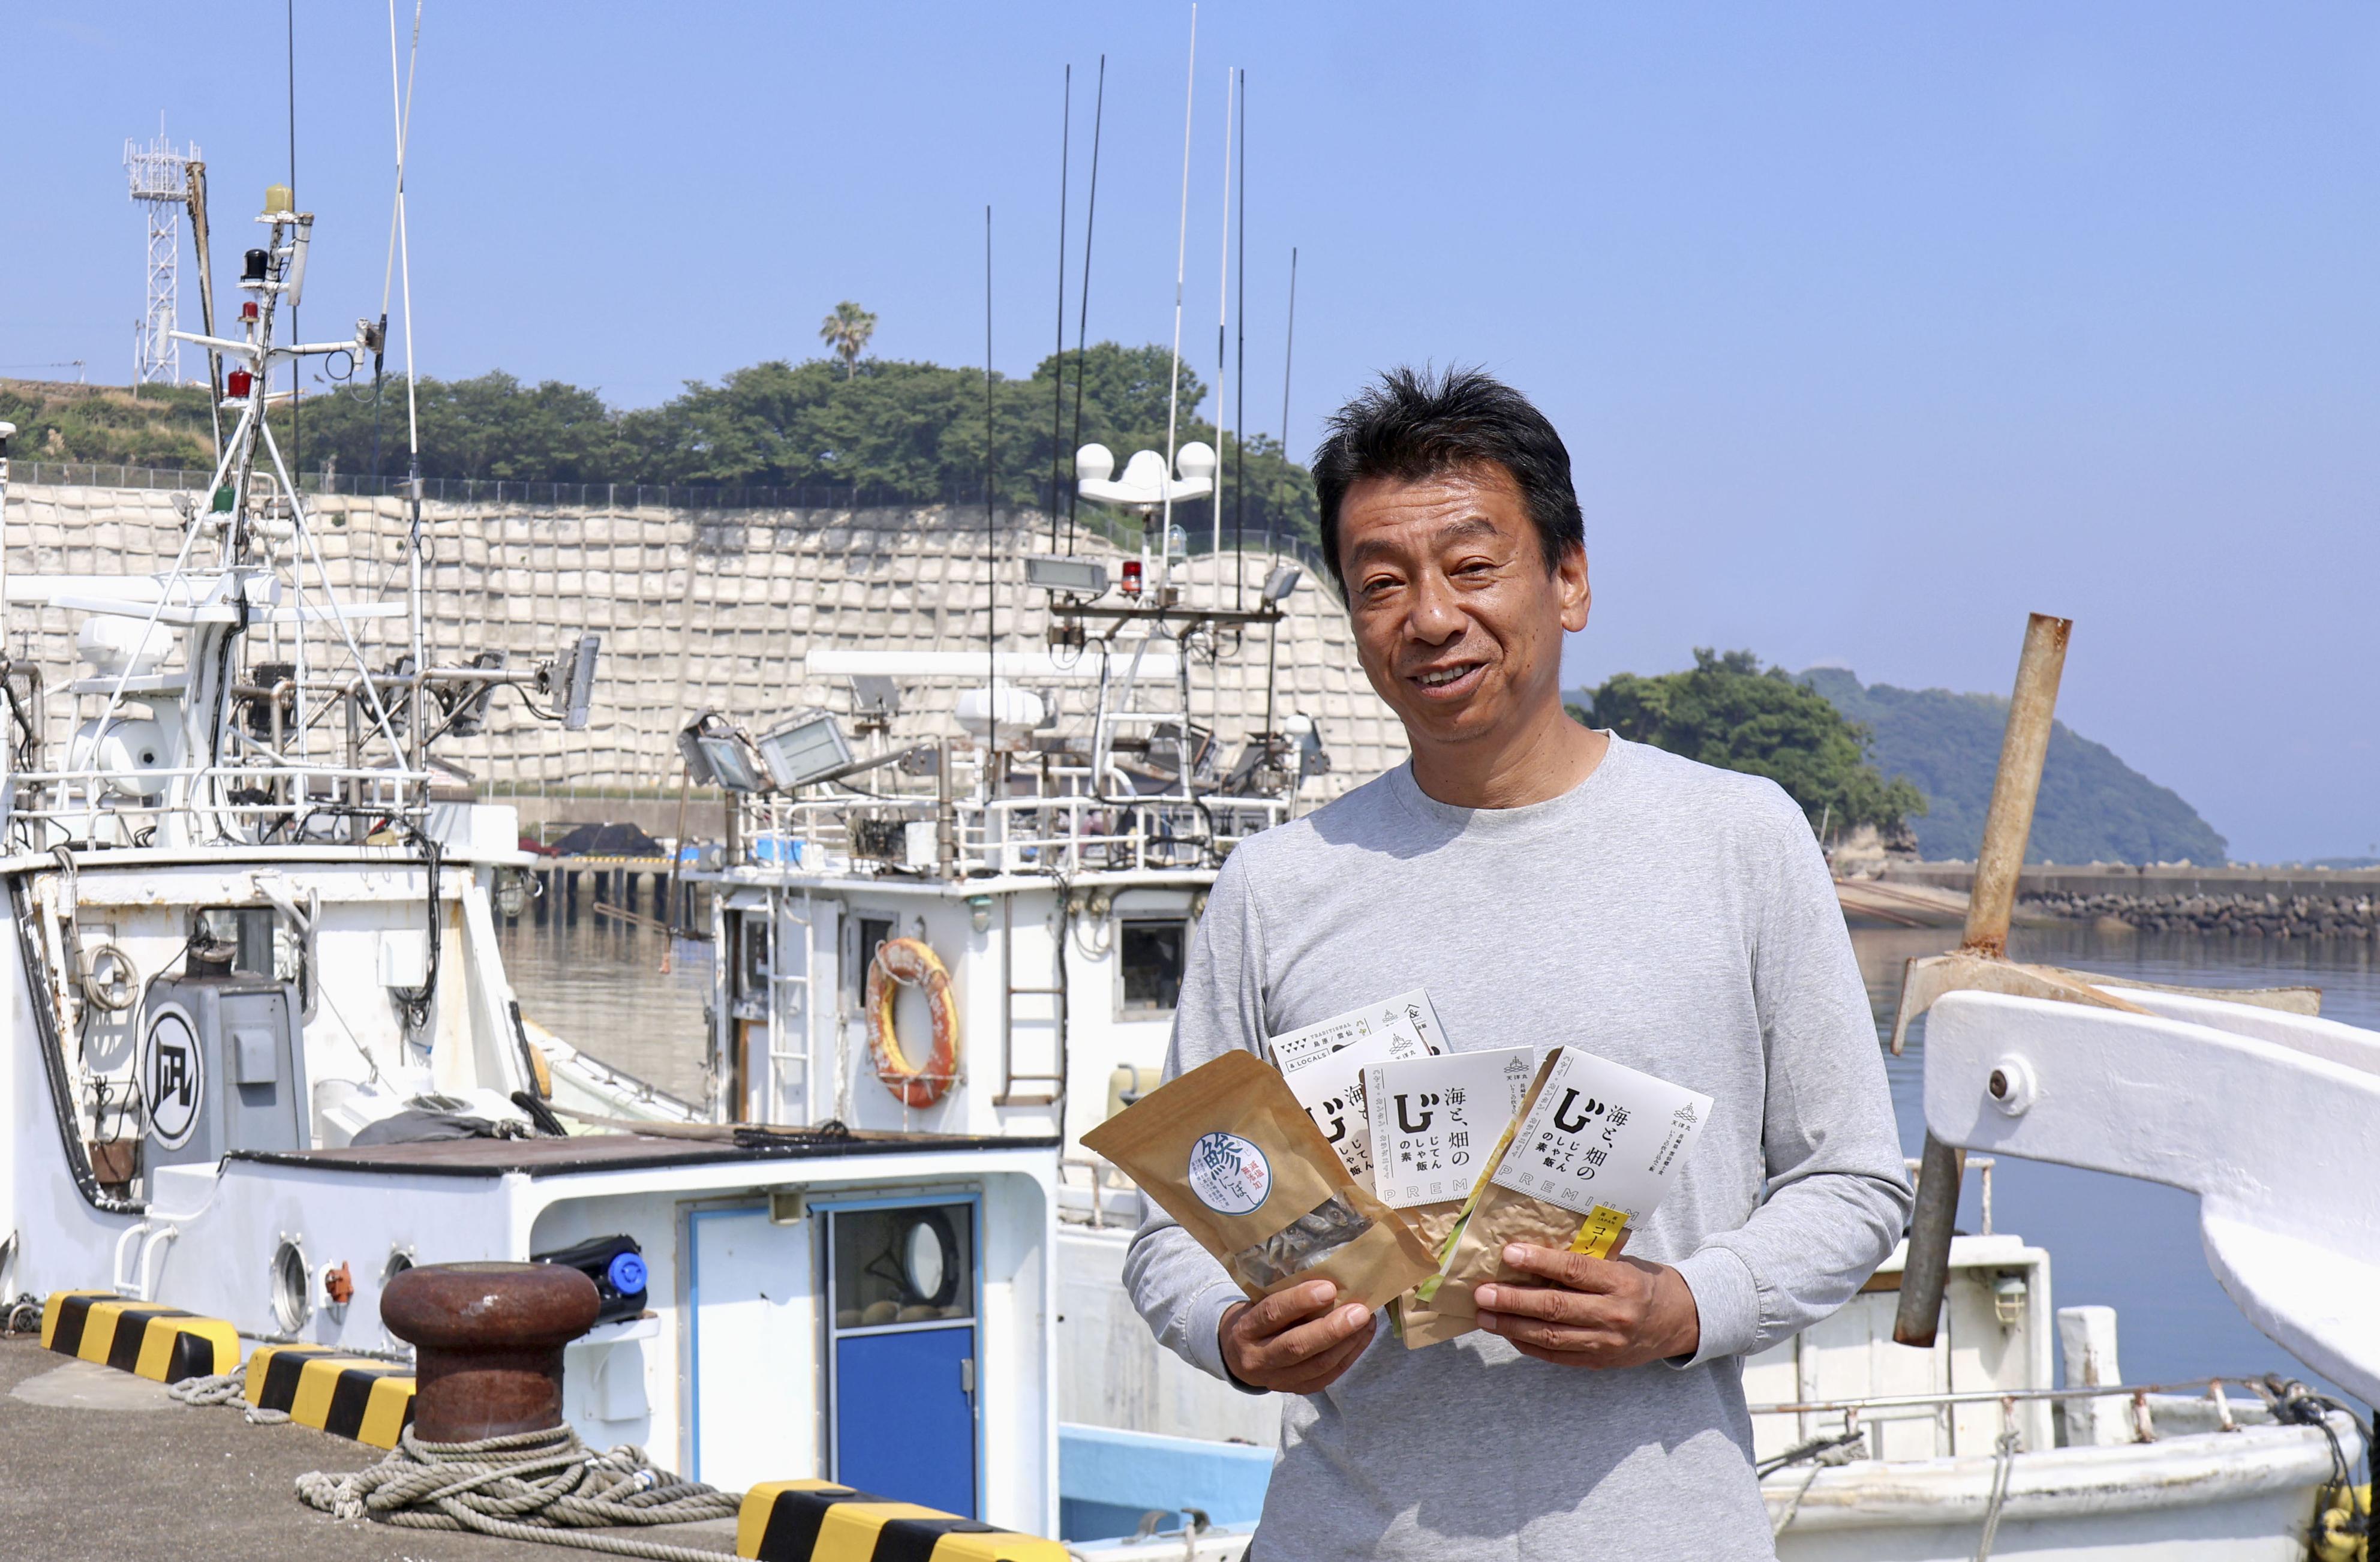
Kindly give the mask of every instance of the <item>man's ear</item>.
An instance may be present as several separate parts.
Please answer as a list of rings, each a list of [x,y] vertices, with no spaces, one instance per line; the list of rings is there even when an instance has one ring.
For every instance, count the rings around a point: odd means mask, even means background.
[[[1566,547],[1554,573],[1561,605],[1560,618],[1565,630],[1573,633],[1585,628],[1591,607],[1591,591],[1587,560],[1583,545],[1572,543]]]

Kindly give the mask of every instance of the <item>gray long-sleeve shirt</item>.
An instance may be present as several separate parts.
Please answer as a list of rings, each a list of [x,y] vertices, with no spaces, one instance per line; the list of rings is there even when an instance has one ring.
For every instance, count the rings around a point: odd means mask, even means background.
[[[1516,810],[1461,810],[1434,801],[1402,766],[1311,815],[1244,842],[1218,877],[1189,958],[1166,1076],[1377,999],[1424,984],[1452,1048],[1571,1044],[1711,1095],[1714,1111],[1667,1198],[1626,1251],[1678,1268],[1700,1311],[1701,1346],[1691,1361],[1598,1372],[1537,1361],[1485,1332],[1410,1352],[1383,1324],[1366,1353],[1329,1390],[1291,1401],[1255,1550],[1267,1559],[1428,1558],[1432,1561],[1687,1556],[1764,1559],[1774,1555],[1753,1468],[1740,1360],[1821,1319],[1852,1294],[1898,1239],[1910,1199],[1875,1031],[1838,902],[1807,823],[1779,787],[1615,738],[1596,772],[1564,796]],[[1133,1300],[1162,1343],[1222,1378],[1218,1324],[1240,1291],[1193,1239],[1148,1205],[1124,1270]]]

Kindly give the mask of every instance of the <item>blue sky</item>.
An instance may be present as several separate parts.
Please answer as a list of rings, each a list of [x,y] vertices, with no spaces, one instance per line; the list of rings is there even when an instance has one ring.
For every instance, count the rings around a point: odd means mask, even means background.
[[[1278,433],[1288,250],[1302,251],[1291,445],[1305,449],[1330,402],[1392,361],[1481,361],[1537,397],[1571,442],[1587,515],[1598,605],[1569,658],[1575,679],[1677,667],[1707,644],[1906,685],[2004,689],[2028,608],[2078,619],[2060,714],[2194,802],[2246,859],[2362,853],[2380,841],[2380,680],[2373,675],[2380,489],[2380,10],[2355,5],[1421,6],[1208,3],[1201,6],[1185,347],[1212,378],[1224,67],[1250,68],[1249,421]],[[411,176],[416,303],[422,372],[562,377],[637,405],[759,358],[813,352],[818,316],[847,296],[880,313],[880,353],[974,362],[982,353],[981,207],[995,207],[995,361],[1020,374],[1053,344],[1060,69],[1075,65],[1075,262],[1097,56],[1110,56],[1090,326],[1095,337],[1162,341],[1171,331],[1187,6],[461,6],[429,0]],[[281,6],[42,5],[16,11],[0,135],[0,375],[76,357],[121,382],[140,293],[140,228],[119,170],[123,138],[166,127],[202,144],[215,185],[220,248],[287,159]],[[299,196],[322,219],[308,293],[310,336],[380,310],[392,147],[383,10],[298,5]]]

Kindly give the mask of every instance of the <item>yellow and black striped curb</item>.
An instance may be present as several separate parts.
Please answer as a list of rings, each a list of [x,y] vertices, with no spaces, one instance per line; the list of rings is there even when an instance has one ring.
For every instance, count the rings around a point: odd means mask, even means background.
[[[415,1378],[410,1369],[389,1362],[348,1355],[320,1346],[263,1346],[251,1354],[247,1367],[246,1397],[252,1406],[286,1412],[298,1423],[382,1448],[394,1448],[414,1414]]]
[[[1060,1543],[995,1529],[979,1522],[911,1504],[891,1501],[828,1482],[803,1480],[758,1484],[746,1493],[738,1517],[736,1556],[756,1562],[1067,1562],[1068,1553]]]
[[[229,1322],[201,1317],[160,1304],[125,1300],[109,1291],[66,1291],[49,1296],[42,1313],[42,1343],[47,1348],[164,1383],[230,1373],[238,1362],[238,1336]]]

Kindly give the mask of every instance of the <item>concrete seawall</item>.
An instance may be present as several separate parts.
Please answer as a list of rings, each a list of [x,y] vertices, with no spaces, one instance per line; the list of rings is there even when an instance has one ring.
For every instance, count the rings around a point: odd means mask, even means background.
[[[2089,864],[2026,868],[2019,882],[2019,912],[2060,920],[2116,923],[2145,931],[2187,931],[2253,937],[2380,937],[2380,870],[2278,870],[2252,867],[2210,869]],[[1898,863],[1864,893],[1864,900],[1883,900],[1884,921],[1891,922],[1895,895],[1911,903],[1921,897],[1957,905],[1973,887],[1973,863]],[[1846,912],[1856,920],[1865,908],[1851,885],[1842,889]],[[1900,925],[1957,925],[1954,920]]]

